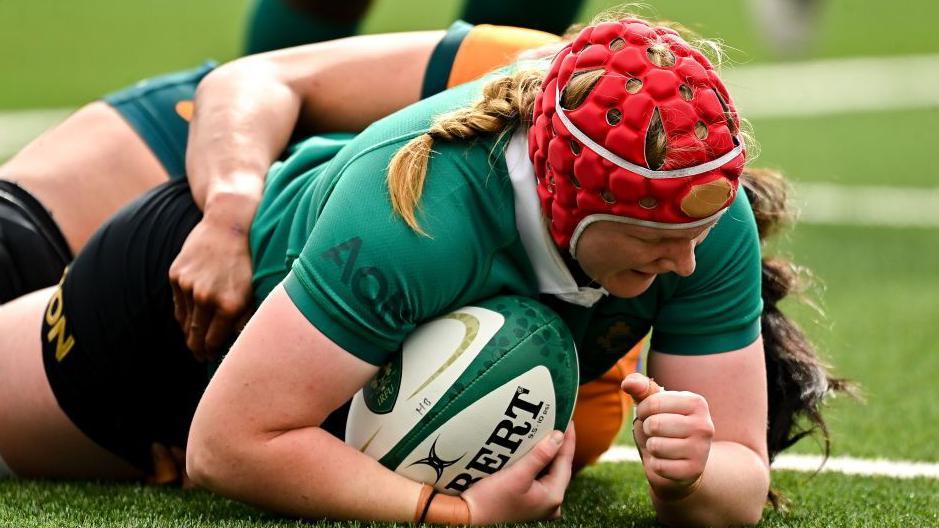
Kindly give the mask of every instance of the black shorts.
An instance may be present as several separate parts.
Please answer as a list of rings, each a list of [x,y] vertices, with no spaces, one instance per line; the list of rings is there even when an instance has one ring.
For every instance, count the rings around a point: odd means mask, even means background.
[[[0,304],[30,292],[54,285],[72,258],[71,251],[58,226],[50,214],[35,197],[14,182],[0,180]]]
[[[185,338],[176,320],[168,272],[183,243],[202,216],[191,195],[188,183],[184,178],[163,183],[117,212],[90,240],[65,273],[47,308],[41,330],[45,371],[59,405],[77,427],[98,444],[148,473],[152,470],[150,447],[155,441],[170,446],[185,447],[194,410],[217,364],[198,363],[185,344]],[[321,427],[342,439],[348,404],[332,414]]]
[[[186,179],[163,183],[120,210],[94,235],[66,271],[47,307],[42,326],[43,360],[49,383],[61,408],[78,427],[95,442],[148,473],[151,469],[150,447],[153,442],[184,447],[193,413],[209,378],[208,365],[196,362],[175,319],[168,270],[188,235],[202,217],[193,201]]]

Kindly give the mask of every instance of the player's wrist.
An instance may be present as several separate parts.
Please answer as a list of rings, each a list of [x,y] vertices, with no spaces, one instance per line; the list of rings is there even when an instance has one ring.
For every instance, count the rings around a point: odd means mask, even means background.
[[[659,502],[674,502],[682,500],[693,494],[701,485],[703,478],[703,473],[691,482],[676,482],[672,481],[666,484],[661,484],[657,485],[650,482],[650,488],[652,493]]]
[[[226,190],[214,193],[208,197],[203,213],[203,217],[206,223],[239,235],[247,233],[258,207],[261,198],[260,193],[249,191]]]
[[[415,509],[414,524],[421,524],[471,525],[471,518],[468,503],[461,497],[441,494],[428,484],[424,484],[419,495]]]

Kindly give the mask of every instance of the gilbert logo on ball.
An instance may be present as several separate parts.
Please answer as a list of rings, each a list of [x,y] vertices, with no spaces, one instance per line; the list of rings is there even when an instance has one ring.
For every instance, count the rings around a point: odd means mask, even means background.
[[[346,430],[346,442],[380,461],[385,466],[416,481],[429,483],[444,493],[458,494],[480,479],[510,465],[555,429],[564,431],[572,416],[579,381],[576,350],[570,332],[557,315],[541,304],[525,297],[498,297],[460,309],[420,326],[406,339],[402,350],[353,398]]]

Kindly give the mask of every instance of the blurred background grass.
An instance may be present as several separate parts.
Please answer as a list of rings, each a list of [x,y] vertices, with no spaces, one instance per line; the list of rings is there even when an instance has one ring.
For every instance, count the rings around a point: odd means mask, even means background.
[[[814,270],[821,286],[817,291],[825,317],[793,305],[794,312],[841,375],[860,381],[868,401],[863,405],[843,399],[834,402],[830,414],[834,454],[938,462],[939,376],[939,323],[939,229],[871,227],[844,225],[800,225],[776,245]],[[223,61],[239,55],[248,0],[87,0],[83,2],[0,0],[0,110],[77,106],[144,77],[195,65],[209,56]],[[939,170],[933,151],[939,135],[939,107],[818,116],[760,118],[752,121],[763,152],[758,164],[781,168],[797,183],[824,182],[847,186],[868,185],[936,188]],[[845,0],[824,1],[817,42],[802,59],[939,54],[939,37],[934,27],[939,17],[939,2],[915,0],[883,6]],[[823,475],[803,488],[806,477],[782,472],[783,486],[810,507],[825,511],[832,501],[841,501],[837,517],[848,525],[932,525],[939,507],[936,480],[902,481]],[[748,1],[736,0],[717,2],[661,0],[651,3],[660,16],[678,20],[709,37],[718,37],[734,48],[730,58],[738,65],[777,63],[749,18]],[[459,13],[460,0],[378,0],[364,26],[366,32],[443,28]],[[12,504],[42,504],[44,495],[59,493],[63,487],[21,488],[0,483],[0,496],[17,499]],[[583,20],[616,2],[590,0],[581,14]],[[883,501],[884,494],[894,497],[865,522],[859,520],[871,502]],[[129,500],[152,493],[127,487],[117,495]],[[801,452],[819,452],[814,442],[804,441],[795,450]],[[807,514],[798,525],[829,525]],[[904,518],[904,508],[933,514]],[[65,487],[65,497],[83,493],[83,487]],[[790,80],[794,88],[813,79],[795,78]],[[601,476],[619,465],[587,473]],[[785,525],[779,518],[769,518],[767,525]],[[161,503],[178,501],[170,495],[158,498]],[[908,496],[906,507],[896,501]],[[864,78],[855,89],[864,90]]]
[[[0,83],[0,108],[26,108],[76,105],[154,73],[191,67],[209,56],[224,61],[239,55],[249,0],[87,0],[75,3],[58,0],[1,0],[0,11],[0,70],[6,82]],[[934,25],[939,16],[939,3],[922,0],[908,0],[905,7],[877,7],[849,0],[824,1],[818,40],[808,57],[834,57],[923,53],[939,51]],[[645,3],[662,17],[677,20],[705,35],[720,38],[738,51],[731,54],[737,62],[758,62],[771,60],[771,55],[750,19],[747,0],[723,0],[719,3],[681,0],[659,0]],[[364,32],[378,32],[444,28],[459,14],[462,0],[377,0],[364,25]],[[580,18],[588,21],[595,13],[622,2],[591,0],[585,2]]]

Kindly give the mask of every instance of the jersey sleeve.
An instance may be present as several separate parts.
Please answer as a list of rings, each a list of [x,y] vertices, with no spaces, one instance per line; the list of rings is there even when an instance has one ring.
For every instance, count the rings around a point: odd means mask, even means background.
[[[289,296],[309,321],[339,346],[360,358],[375,365],[383,364],[391,353],[399,349],[406,336],[420,323],[472,300],[494,294],[486,290],[484,280],[494,252],[505,243],[500,237],[504,229],[491,229],[491,216],[513,218],[492,208],[501,206],[479,199],[485,180],[472,174],[472,166],[480,167],[474,157],[485,156],[485,150],[472,156],[456,146],[451,156],[446,145],[435,147],[417,217],[428,236],[417,234],[391,210],[384,173],[391,153],[401,147],[401,142],[353,160],[344,169],[329,197],[319,211],[306,243],[284,283]]]
[[[686,355],[701,355],[732,351],[745,347],[757,339],[761,331],[760,318],[762,310],[761,285],[761,258],[759,240],[754,217],[745,193],[741,190],[734,202],[696,251],[697,266],[695,272],[689,277],[679,280],[653,321],[652,348],[661,352]]]
[[[458,20],[449,27],[445,35],[434,49],[425,72],[421,98],[427,98],[444,90],[476,79],[495,69],[513,63],[521,51],[559,41],[559,37],[550,33],[524,28],[483,24],[474,25]]]

